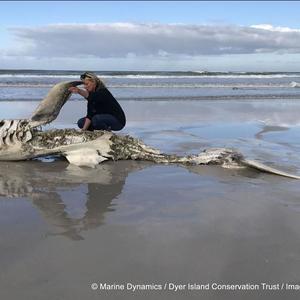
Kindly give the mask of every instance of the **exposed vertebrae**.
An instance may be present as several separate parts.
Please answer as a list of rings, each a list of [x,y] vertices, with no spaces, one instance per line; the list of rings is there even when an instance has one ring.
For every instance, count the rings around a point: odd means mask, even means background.
[[[29,123],[29,120],[23,119],[19,119],[21,120],[1,120],[0,123],[0,148],[4,148],[13,145],[17,143],[25,143],[30,140],[31,140],[32,136],[32,129]]]

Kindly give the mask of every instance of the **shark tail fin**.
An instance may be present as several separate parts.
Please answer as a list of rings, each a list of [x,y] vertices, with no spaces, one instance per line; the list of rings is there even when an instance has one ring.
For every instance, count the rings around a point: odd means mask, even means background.
[[[243,159],[241,162],[243,165],[265,172],[276,175],[287,177],[287,178],[300,179],[300,176],[299,176],[282,171],[275,168],[271,167],[259,162],[251,160]]]

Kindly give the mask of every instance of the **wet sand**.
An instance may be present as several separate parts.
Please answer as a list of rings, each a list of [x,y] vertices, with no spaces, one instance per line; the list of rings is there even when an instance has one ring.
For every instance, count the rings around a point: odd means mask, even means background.
[[[129,161],[104,163],[95,169],[74,167],[62,159],[13,163],[1,162],[0,199],[1,210],[0,219],[0,299],[240,299],[298,299],[300,291],[287,291],[285,284],[299,284],[300,272],[300,202],[299,181],[248,170],[233,170],[212,166],[195,166],[187,168],[174,165],[155,165],[151,163]],[[296,101],[289,101],[284,104],[272,104],[268,101],[230,102],[137,102],[123,101],[123,105],[128,117],[128,126],[121,132],[139,137],[149,144],[165,151],[177,153],[196,153],[205,148],[217,146],[233,146],[250,157],[277,166],[294,173],[300,173],[298,113],[300,106]],[[74,122],[85,112],[84,102],[68,102],[57,121],[45,128],[75,126]],[[0,103],[0,109],[7,112],[7,117],[15,118],[27,117],[38,103]],[[259,290],[214,290],[214,284],[259,284]],[[91,290],[91,283],[124,285],[126,290]],[[133,292],[131,284],[148,285],[151,290]],[[208,285],[208,290],[190,290],[188,284]],[[273,285],[273,290],[263,290],[262,283]],[[176,292],[173,284],[187,285]]]

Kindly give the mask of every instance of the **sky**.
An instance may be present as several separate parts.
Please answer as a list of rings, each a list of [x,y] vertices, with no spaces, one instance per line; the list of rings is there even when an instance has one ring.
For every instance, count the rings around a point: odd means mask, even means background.
[[[0,69],[41,69],[100,70],[191,71],[251,71],[255,72],[274,71],[300,71],[300,2],[294,1],[0,1]]]

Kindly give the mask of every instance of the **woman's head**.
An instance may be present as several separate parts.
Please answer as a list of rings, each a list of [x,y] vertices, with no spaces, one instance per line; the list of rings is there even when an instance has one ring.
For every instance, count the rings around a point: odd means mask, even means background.
[[[95,80],[88,78],[84,78],[86,79],[83,79],[84,86],[85,88],[88,92],[92,92],[96,91],[96,84]]]
[[[105,88],[105,85],[101,79],[97,77],[94,73],[90,72],[84,72],[80,77],[83,82],[85,87],[88,92],[92,92],[102,88]]]

